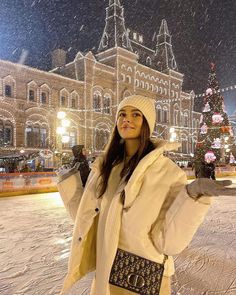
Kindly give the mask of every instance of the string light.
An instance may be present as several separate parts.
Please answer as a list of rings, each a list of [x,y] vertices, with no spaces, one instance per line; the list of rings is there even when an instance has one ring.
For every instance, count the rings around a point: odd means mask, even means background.
[[[222,88],[217,91],[217,93],[230,91],[236,89],[236,85],[232,85],[224,88]],[[202,94],[195,94],[194,96],[195,98],[200,97],[206,96],[206,94],[204,93],[200,93]]]

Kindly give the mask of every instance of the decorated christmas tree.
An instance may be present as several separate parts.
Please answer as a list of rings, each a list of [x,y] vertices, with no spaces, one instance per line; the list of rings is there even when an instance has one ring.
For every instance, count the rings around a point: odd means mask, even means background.
[[[215,65],[211,62],[211,70],[209,74],[208,82],[208,86],[204,98],[204,104],[200,121],[198,140],[196,146],[194,158],[195,158],[195,168],[200,170],[206,165],[211,163],[216,164],[220,162],[225,163],[229,162],[230,156],[230,148],[233,142],[233,135],[232,131],[225,108],[223,96],[221,95],[218,82],[216,76]]]

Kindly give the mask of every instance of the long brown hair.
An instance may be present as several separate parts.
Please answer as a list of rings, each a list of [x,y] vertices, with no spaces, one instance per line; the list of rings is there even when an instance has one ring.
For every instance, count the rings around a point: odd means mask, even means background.
[[[104,157],[104,160],[101,167],[101,171],[100,178],[101,176],[101,181],[99,189],[100,190],[99,194],[99,198],[105,193],[108,183],[108,181],[112,168],[120,163],[124,160],[125,150],[125,145],[124,140],[122,140],[118,132],[117,126],[115,126],[109,148]],[[143,118],[143,123],[141,128],[140,139],[140,145],[138,150],[124,166],[121,172],[121,177],[125,177],[125,181],[128,182],[133,172],[141,159],[145,156],[151,151],[155,148],[153,144],[150,140],[150,130],[147,122],[144,116]]]

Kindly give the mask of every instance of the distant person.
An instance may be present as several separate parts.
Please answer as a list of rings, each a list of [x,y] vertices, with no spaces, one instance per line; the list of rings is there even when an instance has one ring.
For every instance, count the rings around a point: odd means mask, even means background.
[[[27,172],[31,172],[31,170],[28,164],[24,164],[23,169],[22,167],[21,172],[26,173]]]
[[[42,168],[41,162],[38,162],[37,166],[36,167],[35,172],[42,172],[43,170],[43,166]]]
[[[92,165],[92,170],[86,185],[83,190],[79,172],[74,168],[68,171],[58,171],[59,179],[58,188],[64,203],[75,223],[68,271],[61,294],[68,294],[69,289],[79,280],[91,271],[95,271],[95,275],[89,295],[125,295],[138,294],[171,295],[171,277],[174,273],[174,261],[172,256],[180,253],[191,241],[193,236],[204,219],[212,200],[211,196],[223,195],[236,195],[236,189],[224,187],[231,181],[215,181],[208,179],[197,179],[188,185],[185,172],[162,153],[179,148],[178,144],[151,138],[156,123],[156,112],[154,100],[138,95],[133,95],[123,99],[118,106],[115,125],[104,154],[97,158]],[[189,276],[193,275],[189,269]]]
[[[89,164],[86,155],[86,150],[84,147],[84,145],[77,145],[72,147],[72,151],[74,156],[74,159],[72,163],[72,167],[73,167],[77,164],[78,165],[78,169],[80,172],[80,174],[83,186],[84,187],[86,183],[88,176],[90,172]]]
[[[210,163],[202,162],[200,166],[198,176],[196,177],[201,178],[208,178],[214,180],[216,180],[215,175],[215,167],[214,163]]]

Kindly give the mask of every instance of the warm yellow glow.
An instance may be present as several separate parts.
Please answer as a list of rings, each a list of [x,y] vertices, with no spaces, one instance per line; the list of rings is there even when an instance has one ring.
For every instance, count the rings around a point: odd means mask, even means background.
[[[177,135],[174,131],[172,134],[171,132],[171,138],[176,139]]]
[[[56,130],[57,134],[63,135],[61,134],[65,133],[66,129],[64,128],[66,127],[60,126],[59,127],[58,126]]]
[[[26,152],[22,149],[21,151],[20,149],[20,153],[22,153]]]
[[[63,135],[61,140],[63,144],[64,143],[68,143],[70,139],[71,138],[67,135]]]
[[[61,121],[61,125],[64,127],[69,127],[70,125],[70,121],[68,119],[64,119]]]
[[[57,118],[60,119],[60,120],[65,118],[66,117],[66,113],[62,111],[59,111],[57,114]]]

